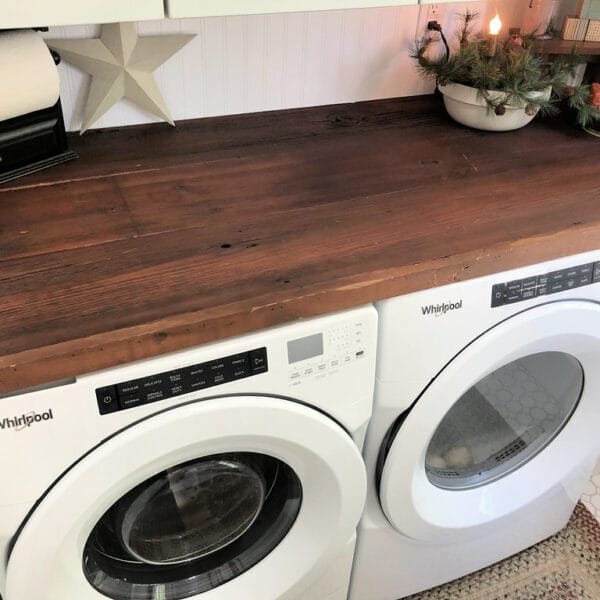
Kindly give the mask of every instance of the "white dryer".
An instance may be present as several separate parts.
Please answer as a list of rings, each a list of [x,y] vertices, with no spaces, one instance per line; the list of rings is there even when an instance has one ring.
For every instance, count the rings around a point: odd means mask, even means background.
[[[4,481],[0,494],[0,596],[5,600],[275,600],[346,600],[355,540],[355,529],[365,504],[366,478],[360,450],[371,411],[375,369],[377,314],[372,306],[297,323],[81,377],[61,385],[0,399],[0,466]]]
[[[600,450],[600,251],[411,294],[379,303],[380,328],[374,412],[364,446],[369,485],[365,513],[360,523],[350,600],[394,600],[442,584],[500,560],[542,540],[564,527],[582,491]]]

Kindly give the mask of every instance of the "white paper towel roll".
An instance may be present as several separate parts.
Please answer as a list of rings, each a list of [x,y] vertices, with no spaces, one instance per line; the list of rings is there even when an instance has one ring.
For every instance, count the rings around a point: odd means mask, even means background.
[[[59,100],[59,76],[56,66],[45,42],[38,33],[28,30],[12,32],[0,32],[0,121],[8,119],[52,106]]]

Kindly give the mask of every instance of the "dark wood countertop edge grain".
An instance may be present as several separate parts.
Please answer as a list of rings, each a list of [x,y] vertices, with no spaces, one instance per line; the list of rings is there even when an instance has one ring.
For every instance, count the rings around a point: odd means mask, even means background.
[[[250,310],[246,302],[176,316],[134,327],[117,330],[11,355],[0,357],[0,393],[20,390],[25,379],[28,387],[59,380],[155,356],[302,319],[351,308],[392,297],[452,283],[596,249],[600,247],[600,223],[591,225],[571,227],[551,235],[542,235],[506,245],[499,245],[462,255],[449,255],[413,265],[355,276],[332,282],[327,288],[279,297],[258,298]]]

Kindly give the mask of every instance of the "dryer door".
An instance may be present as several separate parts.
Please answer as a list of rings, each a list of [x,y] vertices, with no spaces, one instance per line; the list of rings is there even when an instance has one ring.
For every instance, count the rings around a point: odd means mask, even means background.
[[[428,386],[404,420],[400,420],[388,439],[388,451],[379,474],[380,502],[389,522],[403,534],[421,540],[457,539],[470,536],[476,529],[526,506],[559,484],[566,484],[578,467],[589,465],[600,449],[598,431],[600,414],[600,304],[583,301],[563,301],[538,306],[512,317],[489,330],[460,352]]]
[[[352,439],[337,423],[317,411],[292,401],[270,397],[236,396],[191,402],[156,414],[129,427],[103,442],[71,467],[42,498],[19,532],[9,557],[5,600],[39,600],[42,586],[45,600],[107,600],[178,600],[189,598],[236,600],[243,598],[287,598],[311,583],[351,539],[362,511],[367,486],[362,458]]]

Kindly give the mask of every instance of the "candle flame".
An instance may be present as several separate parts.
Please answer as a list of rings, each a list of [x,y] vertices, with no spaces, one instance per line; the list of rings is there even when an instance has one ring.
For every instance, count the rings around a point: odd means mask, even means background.
[[[498,35],[502,26],[502,22],[500,19],[498,14],[496,14],[494,18],[490,21],[489,26],[489,33],[492,35]]]

